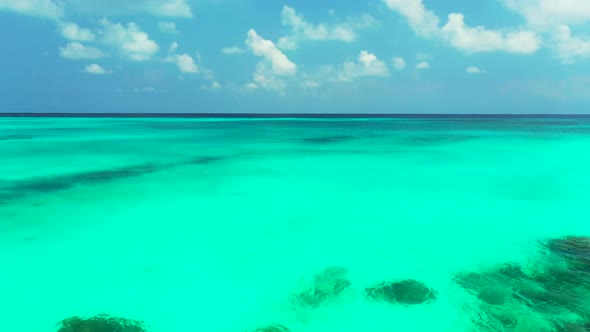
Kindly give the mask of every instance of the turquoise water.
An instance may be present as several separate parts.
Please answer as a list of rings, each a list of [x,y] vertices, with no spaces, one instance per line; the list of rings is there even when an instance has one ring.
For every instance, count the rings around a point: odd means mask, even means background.
[[[428,119],[151,119],[99,118],[0,118],[0,322],[3,331],[57,331],[56,323],[71,316],[89,317],[101,313],[143,321],[155,332],[216,331],[249,331],[271,324],[281,324],[295,332],[402,331],[555,331],[555,321],[590,321],[590,307],[583,302],[575,310],[555,305],[545,312],[512,297],[503,306],[492,307],[458,281],[457,276],[473,271],[492,271],[503,264],[518,264],[531,280],[552,256],[541,242],[566,236],[590,236],[590,118],[467,118]],[[377,301],[367,296],[364,289],[379,282],[415,279],[436,291],[436,300],[414,305]],[[312,307],[293,300],[328,267],[342,267],[350,286]],[[517,317],[518,322],[487,329],[479,321],[492,310],[503,310]]]

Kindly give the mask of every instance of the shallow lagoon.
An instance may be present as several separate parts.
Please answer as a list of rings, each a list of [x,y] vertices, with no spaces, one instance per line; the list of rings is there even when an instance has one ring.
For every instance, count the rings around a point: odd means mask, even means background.
[[[102,313],[145,322],[153,332],[216,331],[247,331],[278,323],[294,332],[401,331],[557,331],[565,324],[583,324],[590,309],[582,300],[575,310],[552,302],[548,309],[523,295],[524,287],[511,284],[516,278],[497,279],[504,264],[518,265],[531,289],[547,288],[541,279],[568,262],[542,244],[570,235],[590,235],[589,211],[590,189],[590,118],[482,118],[458,117],[454,118],[326,119],[170,119],[80,118],[0,118],[0,295],[2,331],[57,331],[56,323],[73,316],[89,317]],[[418,280],[436,292],[436,300],[414,305],[373,300],[365,290],[384,281]],[[293,300],[332,266],[345,269],[347,286],[313,306]],[[490,291],[466,285],[461,277],[474,272],[512,291],[501,304],[489,300]],[[587,278],[568,295],[584,294]],[[516,317],[504,319],[505,311]]]

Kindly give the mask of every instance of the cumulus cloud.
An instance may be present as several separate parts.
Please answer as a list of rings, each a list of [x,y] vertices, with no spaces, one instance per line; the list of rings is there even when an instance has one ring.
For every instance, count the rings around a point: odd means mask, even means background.
[[[398,12],[407,18],[410,25],[415,32],[422,36],[427,36],[436,35],[438,32],[438,27],[440,20],[432,11],[426,9],[425,5],[422,2],[422,0],[383,0],[389,8]]]
[[[516,31],[505,33],[487,29],[483,26],[471,27],[465,25],[463,14],[451,13],[447,23],[441,30],[443,36],[451,45],[460,50],[471,52],[479,52],[504,51],[514,53],[530,54],[536,52],[540,47],[541,42],[539,36],[535,33],[531,31]]]
[[[502,51],[512,53],[528,54],[536,52],[541,47],[541,39],[534,31],[515,29],[507,32],[488,29],[483,26],[470,27],[464,23],[464,15],[460,13],[453,13],[449,14],[447,23],[443,26],[439,27],[440,19],[435,13],[427,9],[421,0],[383,0],[389,8],[398,12],[406,18],[414,31],[419,35],[426,37],[441,39],[457,49],[467,52],[481,52]]]
[[[244,88],[251,90],[258,89],[258,85],[255,83],[251,82],[246,84],[245,83]]]
[[[354,42],[357,38],[356,29],[360,29],[372,25],[375,20],[370,15],[365,15],[360,18],[350,22],[339,24],[330,25],[325,23],[320,23],[316,25],[306,21],[304,17],[296,12],[294,8],[288,6],[284,6],[281,15],[282,25],[291,30],[289,35],[281,37],[278,42],[278,47],[285,50],[292,50],[297,48],[299,43],[309,40],[314,41],[335,40],[333,41]]]
[[[102,58],[106,56],[100,49],[94,47],[86,46],[78,42],[72,42],[63,47],[59,48],[61,56],[68,59],[95,59]]]
[[[33,16],[55,19],[62,17],[64,14],[63,4],[59,1],[47,0],[0,0],[0,11],[5,10]]]
[[[101,75],[108,74],[109,72],[97,64],[89,64],[91,65],[87,65],[84,69],[84,72],[95,75]]]
[[[266,62],[259,62],[253,75],[253,82],[257,87],[261,87],[265,89],[272,90],[280,91],[285,89],[287,85],[283,79],[279,78],[270,64]]]
[[[186,54],[183,54],[175,56],[177,65],[181,72],[188,73],[198,73],[199,69],[197,65],[195,64],[193,59],[190,55]]]
[[[199,73],[199,67],[191,56],[187,54],[179,54],[179,55],[175,53],[178,48],[178,43],[173,42],[169,48],[169,55],[165,59],[166,63],[167,62],[175,63],[181,72],[186,73],[192,74]]]
[[[571,29],[566,25],[562,25],[557,28],[557,31],[554,35],[556,45],[555,45],[558,57],[561,59],[563,63],[570,64],[574,63],[578,60],[590,58],[590,39],[577,37],[572,36]]]
[[[416,64],[415,68],[419,70],[423,70],[431,68],[429,62],[423,61]]]
[[[548,47],[552,48],[558,58],[565,64],[572,64],[579,60],[589,57],[589,49],[590,38],[583,36],[576,36],[572,34],[571,26],[587,24],[590,20],[590,1],[584,0],[503,0],[504,4],[510,9],[521,15],[527,22],[529,26],[539,32],[547,35],[549,40]]]
[[[481,74],[485,73],[485,71],[476,66],[470,66],[466,68],[466,72],[470,74]]]
[[[118,50],[121,54],[130,59],[136,61],[143,61],[151,59],[159,50],[159,46],[155,41],[150,39],[148,34],[144,32],[134,23],[128,23],[125,27],[121,24],[112,22],[104,18],[101,22],[103,28],[101,41],[106,44]]]
[[[201,86],[201,90],[217,90],[221,89],[221,85],[219,82],[215,81],[214,81],[210,83],[212,84],[207,85],[203,85]]]
[[[241,54],[245,52],[243,49],[237,46],[233,46],[231,47],[226,47],[221,50],[223,54],[229,54],[227,55],[237,54]]]
[[[277,46],[271,41],[263,38],[257,34],[254,29],[249,30],[247,38],[245,42],[248,47],[252,52],[255,55],[263,58],[263,66],[265,70],[274,75],[294,75],[297,70],[296,64],[289,60],[287,56],[277,48]]]
[[[171,54],[175,53],[178,48],[178,43],[176,42],[172,42],[170,46],[168,52],[169,50],[169,54]]]
[[[183,17],[192,17],[192,11],[190,6],[183,0],[169,0],[167,1],[152,1],[156,6],[153,13],[158,14],[162,16]]]
[[[392,60],[393,65],[394,69],[398,70],[398,71],[402,70],[406,68],[406,63],[404,59],[400,57],[394,57]]]
[[[70,22],[60,22],[59,25],[60,32],[63,37],[70,40],[79,41],[94,41],[95,37],[94,33],[89,29],[84,29],[79,27],[76,23]]]
[[[540,29],[553,27],[557,24],[562,24],[569,25],[586,23],[590,18],[590,2],[586,0],[502,0],[507,7],[522,15],[530,25]]]
[[[360,53],[356,62],[347,62],[343,64],[341,69],[337,76],[337,81],[351,81],[359,77],[366,76],[380,76],[382,77],[389,76],[389,72],[385,63],[377,58],[375,55],[363,49]]]
[[[159,22],[158,25],[160,31],[164,33],[171,34],[178,34],[179,32],[177,29],[176,24],[173,22]]]

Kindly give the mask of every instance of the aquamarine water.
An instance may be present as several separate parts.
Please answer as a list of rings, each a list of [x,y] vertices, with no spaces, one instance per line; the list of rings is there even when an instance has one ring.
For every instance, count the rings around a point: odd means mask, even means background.
[[[101,313],[147,322],[152,332],[220,331],[250,331],[276,322],[295,332],[421,331],[488,331],[477,321],[489,311],[479,296],[457,283],[457,276],[472,271],[488,271],[506,263],[517,264],[532,278],[550,255],[541,243],[566,236],[590,236],[590,118],[516,118],[456,117],[448,118],[332,119],[50,118],[0,118],[0,322],[2,331],[56,331],[56,323],[71,316],[89,317]],[[583,304],[575,310],[554,304],[547,312],[536,310],[536,303],[523,304],[514,297],[504,304],[517,321],[494,329],[512,331],[555,331],[556,321],[590,322],[590,307]],[[365,295],[365,288],[383,281],[416,279],[437,291],[436,301],[411,306],[375,301]],[[331,266],[346,268],[350,287],[314,307],[300,306],[292,300],[317,274]]]

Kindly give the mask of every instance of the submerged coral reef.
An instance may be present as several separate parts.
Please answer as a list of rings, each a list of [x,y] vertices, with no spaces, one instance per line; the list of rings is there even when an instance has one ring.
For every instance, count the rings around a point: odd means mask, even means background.
[[[73,317],[64,320],[59,323],[57,332],[145,332],[147,331],[144,323],[140,321],[136,321],[123,318],[112,317],[102,314],[97,316],[89,318]]]
[[[531,262],[531,268],[527,269],[512,264],[504,265],[479,272],[460,273],[455,278],[456,283],[475,296],[481,302],[477,308],[472,308],[475,326],[481,331],[590,331],[590,237],[567,237],[559,239],[553,239],[542,243],[542,248],[546,249],[538,260]]]
[[[421,282],[411,279],[405,280],[394,282],[384,282],[366,289],[366,292],[368,296],[376,300],[384,301],[392,303],[399,303],[409,305],[421,304],[435,300],[437,292],[434,290],[429,288]]]

